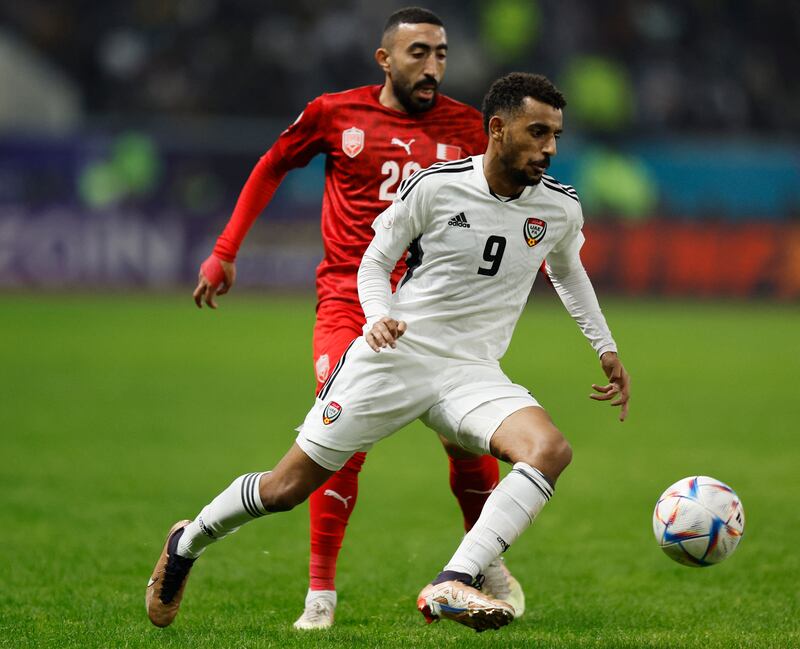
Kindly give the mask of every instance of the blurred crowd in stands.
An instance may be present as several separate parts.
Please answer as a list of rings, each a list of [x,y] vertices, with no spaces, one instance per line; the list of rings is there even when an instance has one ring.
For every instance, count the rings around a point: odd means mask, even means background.
[[[432,0],[422,4],[438,13],[446,23],[452,51],[444,92],[477,106],[491,79],[512,68],[539,71],[549,75],[566,91],[575,123],[588,133],[776,134],[800,131],[800,80],[796,68],[800,55],[800,3],[783,0],[642,0]],[[179,117],[214,115],[287,118],[298,113],[308,100],[321,93],[382,80],[372,58],[385,18],[402,4],[386,0],[112,0],[100,3],[71,0],[7,1],[0,3],[0,41],[12,41],[11,50],[38,57],[75,92],[75,113],[81,116],[155,114]]]
[[[144,221],[169,212],[194,236],[212,236],[227,216],[254,162],[314,96],[384,80],[373,58],[386,17],[407,3],[400,0],[149,0],[0,0],[0,244],[17,249],[25,237],[36,240],[30,215],[66,209],[77,219],[105,219],[122,208]],[[439,14],[446,24],[450,47],[443,92],[478,107],[491,80],[510,70],[531,70],[548,74],[567,95],[566,132],[551,172],[579,189],[585,215],[598,222],[659,220],[797,222],[800,217],[800,51],[800,2],[779,0],[432,0],[420,3]],[[325,162],[319,158],[289,175],[271,205],[269,223],[317,223]]]

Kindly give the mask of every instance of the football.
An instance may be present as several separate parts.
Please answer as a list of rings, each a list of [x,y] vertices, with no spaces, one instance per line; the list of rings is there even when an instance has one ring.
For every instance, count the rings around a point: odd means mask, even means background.
[[[657,501],[653,514],[653,526],[655,537],[661,548],[670,558],[684,565],[695,567],[705,567],[721,562],[733,553],[743,535],[745,520],[742,504],[736,493],[727,485],[713,478],[705,476],[693,476],[679,480],[664,491]]]

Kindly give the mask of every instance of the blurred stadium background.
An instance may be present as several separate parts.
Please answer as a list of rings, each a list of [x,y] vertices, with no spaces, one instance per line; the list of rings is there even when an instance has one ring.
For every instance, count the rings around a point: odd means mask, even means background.
[[[295,1],[143,0],[92,5],[59,0],[0,3],[0,209],[0,285],[13,288],[116,287],[172,288],[190,283],[225,221],[252,166],[283,128],[318,94],[383,81],[372,57],[385,17],[401,4],[382,0]],[[582,198],[590,235],[584,259],[599,289],[624,295],[767,297],[792,301],[800,297],[800,92],[796,68],[800,5],[777,0],[731,3],[696,0],[593,3],[586,0],[429,1],[446,22],[451,56],[443,91],[477,107],[492,78],[512,69],[539,71],[551,77],[567,93],[566,134],[551,173],[577,188]],[[239,284],[285,289],[310,288],[321,251],[317,229],[324,164],[321,158],[290,174],[241,252]]]

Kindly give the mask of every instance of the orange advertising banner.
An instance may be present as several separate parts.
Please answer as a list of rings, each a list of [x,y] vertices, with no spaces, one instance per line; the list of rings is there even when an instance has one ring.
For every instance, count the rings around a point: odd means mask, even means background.
[[[584,229],[587,240],[582,252],[583,262],[596,285],[630,295],[654,294],[703,297],[736,297],[771,296],[789,300],[800,298],[800,224],[786,224],[771,222],[723,222],[703,223],[681,222],[660,219],[641,223],[607,223],[587,224]]]

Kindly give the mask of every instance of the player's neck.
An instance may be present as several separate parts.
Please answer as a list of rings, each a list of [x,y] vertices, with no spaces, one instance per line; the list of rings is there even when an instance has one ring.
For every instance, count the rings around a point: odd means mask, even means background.
[[[383,106],[400,112],[407,113],[407,111],[397,98],[391,87],[390,83],[387,81],[382,87],[379,96],[379,103]]]
[[[520,185],[515,183],[506,176],[505,170],[498,156],[489,148],[483,158],[483,172],[488,185],[491,191],[500,196],[514,196],[519,194],[525,189],[525,185]]]

